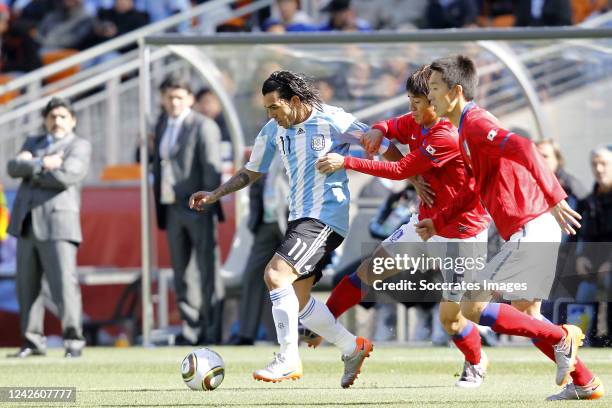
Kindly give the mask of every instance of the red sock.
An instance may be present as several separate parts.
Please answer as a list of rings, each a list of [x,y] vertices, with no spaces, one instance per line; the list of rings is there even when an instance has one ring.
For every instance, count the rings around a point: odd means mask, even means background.
[[[466,327],[459,333],[452,336],[453,341],[457,347],[464,355],[466,360],[472,364],[479,364],[481,357],[481,336],[476,326],[470,321],[468,321]]]
[[[344,312],[360,302],[362,298],[361,285],[361,281],[354,272],[351,276],[345,276],[333,289],[326,303],[327,306],[335,318],[341,316]]]
[[[542,340],[553,345],[558,343],[566,334],[562,327],[551,323],[537,319],[526,314],[507,304],[493,303],[489,303],[482,312],[480,317],[479,324],[491,327],[495,332],[505,334],[527,337]]]

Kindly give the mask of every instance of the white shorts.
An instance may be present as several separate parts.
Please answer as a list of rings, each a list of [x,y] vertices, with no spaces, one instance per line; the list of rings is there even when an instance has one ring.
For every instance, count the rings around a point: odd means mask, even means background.
[[[522,229],[511,236],[509,240],[504,243],[497,254],[491,260],[481,272],[478,281],[485,290],[493,290],[501,294],[506,300],[528,300],[545,299],[549,296],[555,276],[559,247],[561,240],[561,230],[555,218],[548,211],[525,224]],[[485,283],[492,285],[486,287]]]
[[[381,244],[389,256],[406,255],[416,258],[422,256],[441,258],[451,257],[455,259],[462,258],[482,259],[482,263],[486,262],[488,233],[487,228],[474,236],[462,239],[458,238],[447,238],[435,235],[425,243],[416,232],[415,225],[419,222],[417,214],[413,214],[409,222],[399,228]],[[465,268],[457,269],[442,268],[442,272],[445,282],[452,282],[459,283],[464,280],[465,276],[472,277],[476,276],[472,269],[466,270]],[[463,296],[464,291],[444,290],[443,297],[446,301],[459,302]]]

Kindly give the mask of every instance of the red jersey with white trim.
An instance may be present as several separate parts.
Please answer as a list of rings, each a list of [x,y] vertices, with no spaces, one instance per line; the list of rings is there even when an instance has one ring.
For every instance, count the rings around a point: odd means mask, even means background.
[[[497,118],[471,101],[463,110],[459,126],[459,147],[464,160],[476,181],[475,189],[466,189],[442,212],[433,217],[434,226],[443,228],[456,217],[460,216],[461,208],[480,199],[491,216],[502,238],[507,241],[513,233],[518,231],[528,222],[546,212],[567,196],[555,176],[549,169],[531,141],[521,136],[502,128]]]
[[[345,168],[380,177],[401,180],[420,174],[435,193],[434,204],[431,208],[421,202],[419,209],[419,219],[431,218],[437,213],[450,204],[462,189],[466,179],[464,164],[459,151],[457,131],[449,121],[442,120],[428,130],[423,128],[414,120],[412,112],[398,117],[376,123],[373,128],[381,131],[389,139],[396,139],[410,148],[410,153],[397,162],[385,162],[368,160],[345,156]],[[489,217],[480,202],[475,202],[469,207],[465,207],[460,215],[437,231],[439,236],[447,238],[458,238],[463,239],[475,236],[489,225]],[[473,183],[473,179],[469,177],[468,181]]]

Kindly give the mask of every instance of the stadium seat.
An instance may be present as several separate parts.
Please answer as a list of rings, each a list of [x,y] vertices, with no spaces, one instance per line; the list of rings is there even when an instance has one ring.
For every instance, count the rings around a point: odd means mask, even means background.
[[[0,104],[5,104],[17,97],[20,93],[18,90],[13,90],[0,95]],[[13,75],[5,74],[0,74],[0,85],[6,84],[7,83],[11,81],[14,77]]]
[[[100,177],[101,181],[117,181],[140,180],[140,164],[121,164],[119,165],[109,165],[104,168]]]
[[[59,49],[57,50],[50,51],[43,53],[42,57],[42,61],[43,65],[48,65],[66,58],[79,53],[79,51],[75,49]],[[75,65],[53,75],[52,75],[46,79],[46,83],[51,83],[56,82],[75,74],[80,71],[80,65]]]

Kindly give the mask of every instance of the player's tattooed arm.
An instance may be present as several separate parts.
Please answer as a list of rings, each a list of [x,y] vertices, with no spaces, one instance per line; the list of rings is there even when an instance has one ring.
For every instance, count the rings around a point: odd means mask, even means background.
[[[237,191],[246,187],[261,177],[262,173],[250,171],[243,167],[232,177],[212,192],[203,191],[199,191],[191,195],[189,203],[190,208],[200,211],[204,209],[206,205],[212,204],[218,201],[221,197]]]

